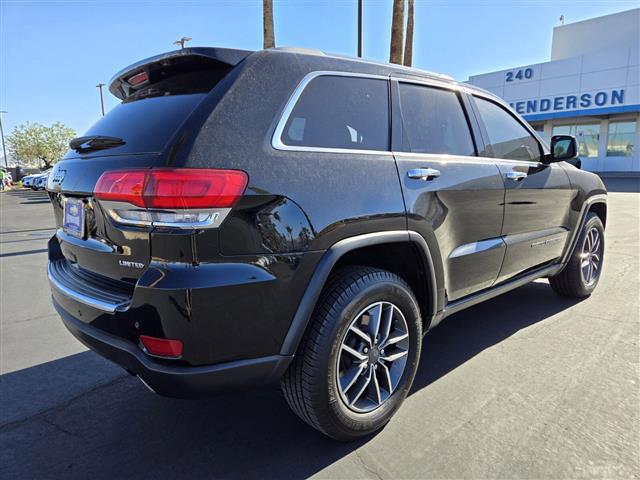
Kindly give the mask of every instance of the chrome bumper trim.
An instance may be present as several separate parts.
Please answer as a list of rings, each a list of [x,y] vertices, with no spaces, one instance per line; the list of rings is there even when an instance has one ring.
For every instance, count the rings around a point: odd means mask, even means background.
[[[127,310],[130,305],[130,301],[116,302],[112,302],[92,297],[74,290],[57,279],[52,270],[52,265],[50,261],[47,267],[47,273],[50,285],[64,295],[70,298],[86,305],[108,313],[113,313]]]

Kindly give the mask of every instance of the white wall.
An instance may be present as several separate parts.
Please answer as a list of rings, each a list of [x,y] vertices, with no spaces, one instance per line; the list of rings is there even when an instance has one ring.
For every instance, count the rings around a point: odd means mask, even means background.
[[[634,54],[633,48],[627,47],[597,52],[550,62],[520,66],[505,70],[470,77],[468,83],[481,87],[494,93],[515,106],[519,102],[538,101],[536,112],[525,109],[518,112],[526,116],[563,111],[598,109],[615,106],[640,104],[640,57]],[[547,98],[552,104],[556,97],[564,97],[561,108],[557,109],[552,107],[544,112],[540,110],[540,101]],[[592,98],[599,92],[604,92],[610,97],[605,105],[597,105]],[[579,100],[583,94],[591,95],[592,101],[588,107],[581,106]],[[618,92],[624,90],[622,102],[611,102],[612,91]],[[578,98],[576,105],[567,109],[567,99],[570,95]],[[516,78],[521,72],[530,72],[530,78]]]
[[[552,61],[471,76],[467,82],[490,91],[510,103],[524,118],[534,122],[544,121],[544,137],[550,138],[553,125],[569,125],[581,123],[600,123],[599,149],[597,158],[583,159],[583,168],[594,171],[640,171],[640,8],[559,27],[554,30]],[[637,123],[635,148],[633,157],[606,157],[609,118],[614,119],[635,119]],[[593,100],[596,94],[602,92],[609,96],[605,105],[597,105]],[[584,94],[592,96],[591,105],[585,107],[579,104]],[[543,100],[551,103],[551,107],[542,112],[540,106]],[[577,99],[576,105],[567,107],[568,98]],[[532,108],[535,101],[537,111],[528,111],[527,106]],[[616,102],[611,102],[614,90],[617,94]],[[623,90],[623,100],[618,96]],[[559,98],[557,108],[553,103]],[[620,108],[628,110],[621,113]]]
[[[640,8],[555,27],[553,32],[551,60],[556,60],[588,54],[604,50],[633,47],[637,55],[640,38]]]

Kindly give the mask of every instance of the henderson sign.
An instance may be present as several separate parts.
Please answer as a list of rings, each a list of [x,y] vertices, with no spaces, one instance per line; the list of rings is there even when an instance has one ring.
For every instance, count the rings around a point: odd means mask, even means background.
[[[618,105],[624,104],[625,89],[616,89],[608,91],[601,91],[594,93],[585,93],[578,95],[569,95],[544,98],[511,102],[510,105],[520,114],[526,114],[569,110]]]

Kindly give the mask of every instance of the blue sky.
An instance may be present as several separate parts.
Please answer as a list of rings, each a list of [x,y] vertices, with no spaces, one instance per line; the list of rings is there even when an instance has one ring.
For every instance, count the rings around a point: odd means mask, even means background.
[[[129,64],[149,56],[173,49],[172,42],[183,35],[193,37],[192,46],[216,46],[257,49],[262,47],[262,0],[214,1],[22,1],[0,0],[0,110],[9,111],[3,117],[6,134],[18,124],[28,121],[49,124],[60,120],[81,133],[100,117],[100,106],[96,83],[108,81],[114,73]],[[571,22],[638,7],[639,1],[512,1],[415,1],[414,67],[450,74],[461,81],[470,75],[549,60],[552,31],[562,13]],[[276,41],[278,46],[298,46],[351,55],[356,53],[357,0],[324,1],[302,0],[274,1]],[[388,61],[392,0],[364,0],[364,57]],[[107,110],[116,104],[116,99],[106,92],[105,101]]]

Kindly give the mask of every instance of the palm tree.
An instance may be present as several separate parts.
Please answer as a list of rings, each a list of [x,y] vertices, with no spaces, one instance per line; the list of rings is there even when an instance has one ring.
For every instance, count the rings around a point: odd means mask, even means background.
[[[390,63],[402,64],[403,52],[404,18],[404,0],[394,0],[393,5],[393,10],[390,47]]]
[[[408,0],[408,15],[406,31],[406,36],[404,54],[404,65],[411,67],[412,65],[413,34],[414,32],[414,0]]]
[[[274,30],[273,11],[273,0],[263,0],[263,48],[274,48],[275,46]]]

